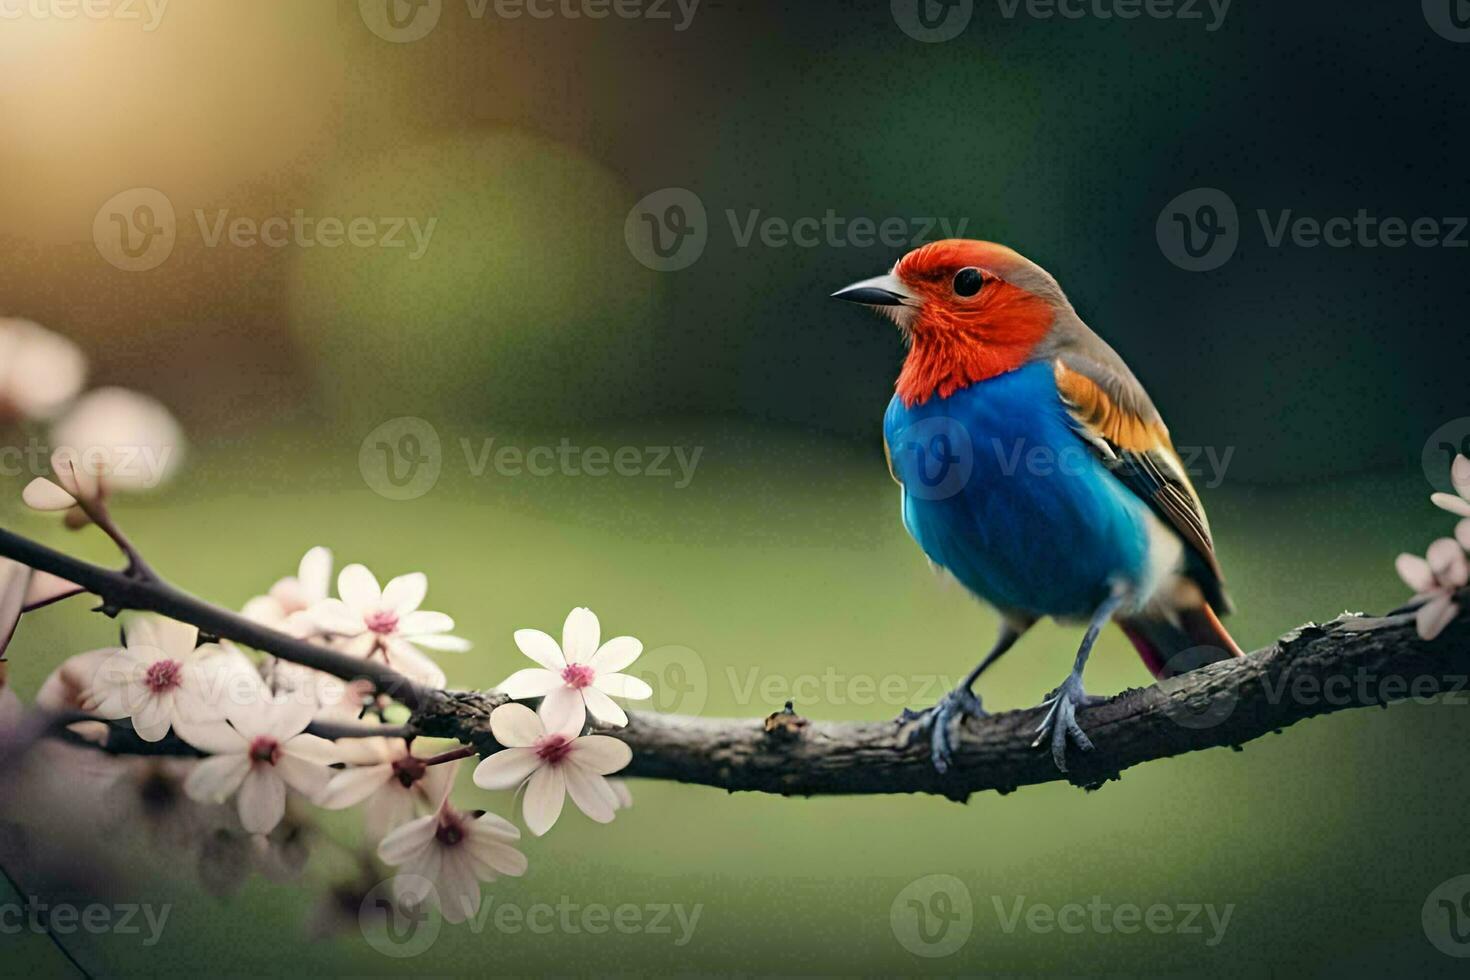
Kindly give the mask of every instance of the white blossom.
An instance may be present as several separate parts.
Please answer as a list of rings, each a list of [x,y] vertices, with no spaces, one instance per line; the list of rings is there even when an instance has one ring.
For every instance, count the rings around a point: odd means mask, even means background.
[[[578,729],[565,727],[548,733],[540,717],[523,705],[511,703],[495,709],[490,720],[493,735],[504,748],[480,762],[473,776],[476,785],[489,790],[524,788],[523,814],[527,827],[539,836],[545,834],[558,820],[567,794],[586,815],[602,824],[611,821],[621,802],[604,776],[622,769],[631,761],[631,749],[618,739],[602,735],[577,735]]]
[[[366,659],[381,654],[388,664],[414,680],[432,687],[444,687],[446,677],[436,664],[418,648],[460,652],[470,649],[469,641],[448,634],[455,626],[449,615],[419,609],[427,592],[427,577],[420,572],[395,577],[382,588],[373,574],[359,563],[344,567],[338,577],[338,598],[327,599],[313,607],[309,614],[319,629],[342,638],[348,651]]]
[[[48,419],[78,394],[85,379],[86,361],[79,348],[70,340],[25,319],[0,319],[0,421],[11,414],[33,419]]]
[[[438,906],[446,921],[457,924],[477,915],[481,903],[480,882],[492,881],[500,874],[520,877],[528,867],[523,853],[511,845],[521,837],[518,828],[493,813],[466,814],[454,809],[446,794],[435,812],[402,825],[381,841],[377,854],[386,863],[399,869],[393,885],[396,900],[407,907]],[[453,771],[457,762],[442,767]]]
[[[251,706],[233,706],[227,721],[187,727],[180,733],[190,744],[212,755],[197,764],[184,785],[188,795],[199,802],[222,803],[235,795],[241,824],[250,834],[269,834],[285,815],[287,787],[313,800],[321,794],[334,773],[329,767],[337,758],[332,743],[304,732],[313,715],[310,704],[263,701]]]
[[[236,649],[218,644],[197,645],[198,628],[155,615],[141,615],[130,618],[124,625],[125,648],[115,650],[99,665],[84,698],[84,707],[106,719],[131,719],[138,737],[154,743],[182,725],[207,723],[223,719],[230,700],[247,700],[258,692],[259,680],[248,660]]]
[[[1452,465],[1451,478],[1456,494],[1436,493],[1432,495],[1431,500],[1435,505],[1460,517],[1470,519],[1470,458],[1459,454]]]
[[[310,549],[299,562],[297,575],[280,578],[265,595],[255,597],[248,601],[242,611],[244,616],[262,624],[300,638],[314,631],[314,625],[307,612],[328,598],[333,558],[331,550],[318,546]]]
[[[355,744],[342,746],[344,761],[362,763],[349,766],[335,774],[316,803],[326,809],[339,810],[363,804],[367,835],[374,840],[380,840],[391,831],[414,818],[422,806],[435,807],[448,791],[447,782],[454,768],[446,764],[426,766],[422,759],[413,755],[403,739],[371,738],[350,741]]]
[[[631,636],[617,636],[600,645],[600,625],[597,616],[588,608],[574,608],[565,620],[561,645],[541,630],[518,629],[513,637],[521,652],[542,666],[516,671],[496,688],[513,699],[544,697],[540,710],[550,730],[569,728],[581,731],[588,714],[601,723],[620,726],[627,724],[627,715],[611,698],[639,700],[650,698],[653,690],[643,680],[621,672],[642,654],[642,642]]]
[[[1436,638],[1459,614],[1459,607],[1454,596],[1470,582],[1470,562],[1460,541],[1443,537],[1431,545],[1425,558],[1407,554],[1398,555],[1395,566],[1401,578],[1415,593],[1417,599],[1425,600],[1416,614],[1416,627],[1421,638],[1427,641]]]

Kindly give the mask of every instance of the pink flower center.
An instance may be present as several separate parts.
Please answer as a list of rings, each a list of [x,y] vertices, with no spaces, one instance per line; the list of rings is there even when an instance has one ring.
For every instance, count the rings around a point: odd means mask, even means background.
[[[445,846],[454,846],[460,844],[465,836],[464,829],[457,814],[446,811],[440,818],[435,834],[436,839]]]
[[[275,738],[268,736],[258,736],[251,741],[249,748],[249,757],[252,762],[273,765],[277,763],[280,757],[280,744]]]
[[[564,668],[561,674],[564,681],[572,688],[580,689],[590,686],[595,678],[595,671],[591,666],[584,664],[571,664]]]
[[[538,758],[551,765],[558,765],[571,753],[572,739],[562,733],[553,733],[536,740],[535,749]]]
[[[175,689],[181,685],[182,665],[175,660],[167,659],[152,663],[147,669],[144,680],[146,687],[155,694],[163,693]]]
[[[365,623],[369,631],[381,635],[389,635],[396,631],[400,620],[394,611],[383,610],[372,613],[365,618]]]

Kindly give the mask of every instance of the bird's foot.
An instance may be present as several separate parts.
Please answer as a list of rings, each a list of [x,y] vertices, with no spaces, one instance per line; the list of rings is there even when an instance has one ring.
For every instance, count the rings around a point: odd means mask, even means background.
[[[980,698],[966,687],[948,693],[933,707],[920,711],[905,709],[897,721],[900,726],[909,726],[904,741],[906,747],[914,745],[925,739],[929,740],[932,765],[940,774],[947,773],[953,762],[953,751],[957,739],[959,722],[968,717],[984,717],[987,713],[983,710]]]
[[[1066,754],[1069,739],[1082,751],[1092,751],[1093,744],[1076,720],[1077,709],[1102,703],[1108,699],[1086,694],[1080,674],[1073,673],[1043,701],[1041,706],[1049,709],[1038,728],[1032,747],[1040,747],[1049,740],[1053,760],[1060,771],[1067,772]]]

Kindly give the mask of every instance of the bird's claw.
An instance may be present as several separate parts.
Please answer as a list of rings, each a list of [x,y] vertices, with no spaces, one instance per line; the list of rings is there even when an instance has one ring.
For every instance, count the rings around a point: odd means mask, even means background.
[[[913,746],[927,737],[930,743],[931,759],[934,768],[941,774],[946,773],[953,763],[953,751],[959,723],[966,717],[984,717],[986,713],[983,709],[980,698],[967,688],[949,692],[933,707],[920,711],[905,708],[897,721],[900,726],[910,726],[904,737],[904,747]]]
[[[1083,688],[1080,675],[1074,673],[1060,686],[1048,695],[1041,706],[1049,709],[1036,730],[1036,737],[1032,744],[1033,748],[1041,746],[1049,740],[1052,757],[1058,769],[1067,772],[1066,750],[1069,739],[1082,751],[1091,751],[1094,745],[1075,719],[1078,708],[1091,706],[1102,702],[1106,699],[1088,695]]]

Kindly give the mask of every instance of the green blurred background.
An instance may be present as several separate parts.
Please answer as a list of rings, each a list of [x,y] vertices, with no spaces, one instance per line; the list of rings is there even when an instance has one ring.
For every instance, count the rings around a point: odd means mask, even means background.
[[[571,605],[591,605],[609,631],[640,636],[653,683],[681,694],[661,708],[759,717],[791,695],[815,718],[883,718],[933,698],[984,650],[993,616],[934,578],[900,527],[877,429],[903,350],[884,322],[825,299],[834,288],[885,269],[905,248],[741,244],[727,217],[940,218],[1016,247],[1054,271],[1087,319],[1131,361],[1183,444],[1234,451],[1222,485],[1204,490],[1239,611],[1230,626],[1245,647],[1259,647],[1298,622],[1402,601],[1391,559],[1448,531],[1424,497],[1448,467],[1436,443],[1465,436],[1464,250],[1269,247],[1253,212],[1446,217],[1465,212],[1463,76],[1470,48],[1435,34],[1417,4],[1236,2],[1218,31],[1184,20],[1008,19],[986,2],[954,40],[925,44],[905,34],[888,4],[703,2],[692,18],[508,18],[446,0],[427,35],[403,44],[380,37],[382,3],[172,0],[154,31],[130,20],[20,17],[0,24],[0,313],[29,317],[72,336],[89,351],[96,381],[145,389],[174,408],[193,440],[188,465],[167,491],[117,507],[156,567],[199,594],[238,607],[320,543],[387,576],[417,569],[476,650],[439,658],[454,685],[484,688],[521,666],[514,628],[556,629]],[[1470,871],[1464,828],[1463,703],[1341,713],[1246,746],[1153,763],[1092,794],[1054,785],[957,804],[925,798],[786,800],[635,781],[636,806],[605,828],[570,812],[548,837],[527,842],[531,875],[485,888],[497,903],[702,904],[694,937],[445,930],[418,958],[385,958],[355,930],[311,941],[303,923],[342,862],[326,847],[293,886],[257,878],[228,902],[200,893],[167,843],[135,855],[161,873],[136,900],[175,903],[163,941],[73,935],[66,944],[92,974],[860,973],[1113,974],[1451,974],[1459,964],[1428,941],[1420,910],[1439,883]],[[993,904],[1091,902],[1234,905],[1222,942],[1204,936],[1006,931]],[[209,245],[204,228],[227,215],[435,220],[426,249]],[[702,454],[686,487],[677,476],[512,475],[476,462],[490,438],[497,446],[679,447]],[[1241,244],[1231,262],[1207,274],[1180,271],[1161,252],[1154,223],[1168,201],[1199,185],[1224,189],[1241,209]],[[938,872],[958,877],[974,900],[973,933],[948,957],[921,958],[900,942],[889,916],[906,885]],[[177,214],[168,259],[141,273],[114,268],[91,229],[104,202],[139,186],[161,191]],[[624,231],[634,204],[666,187],[691,190],[706,210],[704,252],[676,272],[646,268]],[[112,626],[69,602],[28,618],[11,653],[14,686],[27,697],[66,655],[107,643]],[[985,680],[990,707],[1033,705],[1068,669],[1076,632],[1044,626]],[[371,448],[405,416],[439,439],[437,482],[410,500],[382,481]],[[1142,684],[1148,677],[1120,635],[1109,633],[1088,674],[1094,692]],[[43,937],[3,936],[4,973],[70,974]],[[103,560],[108,550],[5,503],[3,523]],[[463,783],[460,802],[510,813],[510,800]],[[351,840],[354,821],[330,814],[326,826]]]

